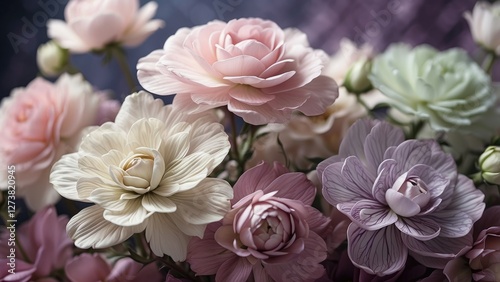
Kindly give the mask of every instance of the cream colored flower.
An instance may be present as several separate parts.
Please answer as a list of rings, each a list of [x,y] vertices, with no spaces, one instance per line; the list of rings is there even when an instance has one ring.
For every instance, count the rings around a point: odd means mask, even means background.
[[[384,54],[377,57],[374,61],[370,78],[374,86],[390,99],[389,103],[402,112],[416,117],[422,120],[427,120],[434,131],[461,131],[468,130],[470,125],[482,118],[494,105],[496,98],[492,90],[489,76],[475,63],[469,58],[465,51],[456,48],[441,52],[429,46],[423,45],[411,49],[408,45],[399,44],[391,46]]]
[[[227,135],[221,125],[206,118],[191,118],[169,106],[164,106],[161,100],[153,100],[152,95],[142,92],[127,97],[114,123],[107,123],[88,134],[83,140],[78,152],[64,156],[53,168],[51,175],[51,181],[58,192],[65,198],[96,204],[84,209],[70,220],[67,227],[68,234],[79,248],[103,248],[118,244],[128,239],[132,234],[144,231],[153,253],[158,256],[168,255],[177,261],[185,260],[188,242],[191,236],[202,237],[207,224],[221,219],[230,207],[230,200],[233,194],[231,186],[222,179],[206,178],[216,166],[220,164],[229,151],[230,146]]]
[[[494,52],[498,55],[500,55],[500,1],[492,4],[484,1],[481,1],[476,3],[472,12],[465,13],[465,17],[469,24],[474,40],[486,49]]]
[[[69,58],[69,54],[68,50],[62,48],[54,41],[50,41],[46,43],[41,45],[40,45],[37,51],[37,64],[40,70],[44,76],[52,77],[61,74],[67,65]]]

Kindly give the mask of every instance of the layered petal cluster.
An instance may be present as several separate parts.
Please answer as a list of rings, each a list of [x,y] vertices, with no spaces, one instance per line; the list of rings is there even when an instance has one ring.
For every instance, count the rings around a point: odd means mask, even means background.
[[[426,266],[434,268],[443,268],[447,262],[464,252],[464,247],[472,245],[471,227],[481,216],[484,209],[483,195],[466,176],[457,174],[456,166],[452,157],[442,151],[434,140],[405,140],[402,130],[386,123],[367,120],[360,120],[353,125],[341,145],[339,154],[320,163],[318,170],[323,182],[323,194],[326,200],[352,220],[348,230],[348,254],[354,264],[369,273],[384,276],[397,272],[404,267],[408,254]]]
[[[484,1],[478,1],[474,7],[472,13],[469,12],[465,13],[465,17],[469,24],[472,35],[475,41],[481,45],[486,49],[500,55],[500,2],[491,3]]]
[[[150,2],[139,9],[139,0],[70,0],[65,9],[65,21],[59,20],[49,20],[47,24],[48,30],[48,36],[58,43],[62,47],[68,49],[74,53],[84,53],[93,50],[98,50],[103,48],[110,43],[118,43],[127,46],[136,46],[140,44],[155,31],[163,26],[163,21],[157,19],[151,20],[157,10],[157,6],[156,2]]]
[[[5,168],[11,165],[15,166],[17,196],[24,198],[29,208],[33,210],[38,210],[59,200],[59,195],[53,189],[49,182],[49,174],[52,166],[64,153],[73,152],[82,129],[96,123],[100,105],[106,100],[95,93],[91,85],[83,79],[81,75],[70,75],[64,74],[54,83],[38,77],[25,87],[14,89],[9,97],[3,99],[0,109],[0,126],[2,130],[2,137],[0,141],[0,164]],[[7,169],[0,171],[0,188],[7,189]]]
[[[247,122],[256,125],[272,122],[286,123],[294,109],[308,116],[322,114],[328,106],[332,104],[338,95],[337,85],[334,80],[321,74],[322,69],[329,59],[324,52],[310,48],[305,34],[295,29],[283,30],[273,22],[256,18],[233,19],[227,23],[219,21],[212,21],[205,25],[192,28],[181,28],[166,41],[163,49],[154,51],[145,57],[140,59],[137,66],[139,83],[147,90],[156,94],[165,95],[175,94],[174,103],[189,111],[198,112],[221,106],[227,106],[228,110],[241,117]]]
[[[69,199],[96,204],[82,210],[69,221],[67,228],[68,234],[79,248],[104,248],[118,244],[126,240],[135,233],[145,231],[145,235],[153,252],[158,256],[168,255],[177,261],[185,260],[187,250],[187,245],[191,236],[203,236],[206,225],[221,219],[230,208],[230,200],[233,194],[231,186],[223,180],[207,177],[216,166],[220,164],[229,151],[230,146],[227,135],[221,125],[205,117],[191,118],[169,106],[164,106],[162,100],[154,100],[150,94],[143,92],[126,97],[115,123],[106,123],[84,137],[78,152],[64,156],[54,165],[50,178],[57,192]]]
[[[469,128],[473,123],[478,121],[494,106],[496,99],[491,87],[490,77],[474,62],[468,56],[464,50],[452,49],[440,52],[430,46],[422,45],[412,49],[408,46],[403,44],[391,45],[388,50],[374,60],[370,77],[372,84],[390,99],[389,103],[404,113],[412,115],[420,119],[428,121],[433,130],[440,131],[477,131],[478,127]]]
[[[320,263],[326,258],[327,248],[324,239],[329,227],[329,219],[310,206],[314,200],[316,189],[303,173],[291,173],[284,167],[276,162],[273,166],[263,163],[243,173],[235,185],[231,211],[221,221],[208,226],[203,239],[193,238],[189,245],[188,261],[195,272],[199,275],[209,275],[216,274],[216,281],[246,281],[252,278],[256,281],[291,281],[295,279],[302,281],[313,281],[323,275],[325,269]]]
[[[334,104],[328,106],[323,114],[314,116],[305,116],[299,113],[292,114],[290,121],[285,124],[269,124],[259,130],[260,137],[254,143],[254,153],[251,160],[247,163],[249,167],[255,166],[261,161],[286,163],[288,161],[299,169],[307,169],[314,163],[309,160],[316,158],[325,158],[337,153],[341,141],[350,126],[357,120],[367,114],[366,109],[356,101],[356,96],[348,93],[345,87],[339,87],[339,95]],[[359,60],[370,58],[373,54],[370,46],[364,45],[358,48],[355,44],[347,39],[343,39],[340,44],[340,50],[332,56],[330,61],[324,69],[323,74],[332,78],[340,84],[344,79],[350,67]],[[368,105],[373,106],[382,100],[383,95],[375,91],[363,95],[363,99]],[[278,137],[281,145],[277,143]]]
[[[73,245],[65,230],[68,219],[66,216],[58,216],[54,207],[47,207],[37,212],[28,222],[18,226],[14,223],[6,227],[14,226],[14,228],[6,229],[2,228],[2,233],[0,236],[0,281],[22,282],[27,281],[38,281],[55,282],[57,281],[53,276],[55,272],[63,269],[67,261],[71,259],[73,252]],[[16,236],[10,236],[12,232]],[[11,253],[12,248],[15,252]]]
[[[130,258],[124,258],[117,261],[112,265],[104,258],[98,254],[83,253],[82,255],[75,257],[68,261],[64,269],[69,281],[76,282],[93,282],[98,281],[121,282],[137,282],[144,281],[157,282],[164,281],[163,276],[155,263],[151,263],[145,266],[143,264],[136,262]]]

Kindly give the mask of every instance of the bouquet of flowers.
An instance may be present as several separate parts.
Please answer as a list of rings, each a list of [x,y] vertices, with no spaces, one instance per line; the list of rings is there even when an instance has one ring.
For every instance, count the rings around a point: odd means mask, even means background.
[[[1,216],[5,225],[0,234],[0,275],[3,281],[500,281],[500,244],[500,193],[500,102],[490,72],[500,51],[500,5],[478,2],[472,11],[465,14],[473,37],[482,50],[481,62],[459,48],[439,51],[429,45],[411,46],[397,42],[378,55],[370,45],[357,46],[347,39],[340,42],[340,50],[334,56],[310,47],[306,34],[295,28],[282,29],[272,21],[256,18],[240,18],[225,22],[217,20],[198,26],[181,28],[153,52],[144,55],[135,66],[127,65],[125,47],[137,46],[165,23],[155,18],[157,3],[151,2],[139,8],[139,0],[70,0],[65,9],[65,20],[50,20],[47,24],[50,41],[38,48],[37,59],[42,75],[56,80],[37,77],[25,87],[16,88],[1,102],[0,121],[3,131],[0,149]],[[103,57],[105,63],[117,59],[130,86],[130,94],[122,101],[115,100],[106,92],[97,90],[70,62],[70,54],[89,52]],[[175,94],[171,104],[160,98]],[[130,71],[136,70],[139,87]]]

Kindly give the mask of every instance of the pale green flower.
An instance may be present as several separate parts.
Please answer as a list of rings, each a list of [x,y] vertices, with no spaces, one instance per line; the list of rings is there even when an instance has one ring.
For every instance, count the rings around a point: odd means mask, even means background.
[[[370,77],[372,84],[390,99],[389,103],[404,113],[413,115],[423,120],[427,120],[432,128],[437,131],[458,131],[470,129],[470,125],[481,118],[485,112],[491,109],[495,102],[496,97],[493,93],[489,76],[475,63],[469,58],[465,51],[456,48],[441,52],[429,46],[423,45],[411,49],[408,45],[398,44],[392,46],[385,52],[374,60]]]

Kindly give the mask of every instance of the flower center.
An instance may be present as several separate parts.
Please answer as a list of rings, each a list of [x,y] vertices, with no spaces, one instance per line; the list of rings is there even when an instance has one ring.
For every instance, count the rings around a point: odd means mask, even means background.
[[[421,209],[425,207],[429,203],[431,196],[424,181],[416,177],[405,179],[401,184],[396,183],[393,187],[386,192],[386,200],[391,209],[399,215],[406,217],[410,217],[420,213]]]
[[[154,165],[154,161],[152,157],[148,155],[142,154],[134,154],[122,165],[122,169],[129,175],[124,175],[123,183],[128,186],[131,186],[141,188],[146,188],[150,186],[150,181],[152,176]]]

